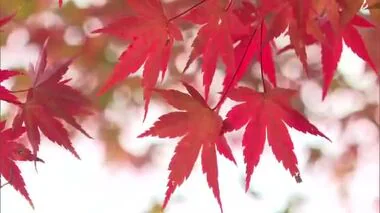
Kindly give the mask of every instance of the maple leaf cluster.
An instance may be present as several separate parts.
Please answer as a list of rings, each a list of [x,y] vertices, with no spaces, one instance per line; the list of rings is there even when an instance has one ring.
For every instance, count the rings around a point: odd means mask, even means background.
[[[143,133],[138,137],[153,136],[164,138],[181,137],[169,166],[170,171],[165,199],[163,205],[164,209],[174,192],[190,175],[197,159],[200,154],[202,169],[222,212],[223,211],[218,180],[217,153],[236,164],[232,151],[224,134],[244,128],[242,141],[244,161],[246,165],[246,191],[249,187],[251,176],[260,159],[266,140],[277,160],[286,168],[298,183],[302,181],[297,159],[289,132],[289,127],[307,133],[329,139],[292,106],[292,98],[297,95],[297,91],[278,87],[274,56],[293,49],[307,75],[310,71],[308,63],[307,46],[320,45],[323,79],[323,99],[327,95],[345,44],[362,59],[378,74],[378,68],[368,52],[359,29],[373,29],[377,26],[359,13],[363,4],[370,9],[371,15],[378,6],[374,4],[368,5],[362,0],[284,0],[263,1],[233,0],[203,0],[171,17],[167,16],[165,4],[158,0],[125,0],[135,14],[112,21],[104,27],[92,32],[107,34],[129,43],[127,48],[122,52],[110,76],[97,94],[102,95],[142,68],[142,81],[145,115],[145,119],[153,93],[159,94],[170,105],[178,110],[161,116],[150,129]],[[17,160],[30,161],[42,161],[37,156],[41,139],[41,133],[51,141],[63,147],[79,158],[70,140],[69,135],[62,121],[70,125],[85,135],[91,138],[76,120],[76,116],[86,116],[91,114],[91,102],[84,96],[66,83],[70,81],[62,79],[73,59],[62,60],[47,66],[47,43],[45,41],[37,63],[28,70],[27,76],[31,79],[32,87],[26,90],[26,99],[23,103],[10,91],[0,85],[0,99],[18,106],[20,110],[13,120],[12,127],[5,130],[5,122],[0,123],[0,138],[1,175],[32,204],[19,170],[13,161]],[[183,23],[195,25],[200,27],[191,45],[192,49],[187,62],[183,69],[184,73],[198,58],[202,59],[200,71],[203,76],[204,97],[190,84],[183,82],[188,94],[175,90],[157,89],[159,76],[165,77],[174,44],[183,40],[181,29]],[[238,82],[243,78],[254,60],[260,63],[263,91],[258,91],[252,88],[238,86]],[[215,107],[209,106],[208,99],[219,59],[225,67],[225,77],[222,83],[223,88]],[[227,112],[224,120],[218,111],[227,98],[238,103]],[[22,73],[9,70],[0,70],[0,82]],[[290,43],[277,51],[275,40],[284,35],[288,36]],[[15,141],[25,132],[31,146],[31,151]],[[0,26],[11,20],[14,15],[0,19]]]
[[[201,26],[193,42],[191,52],[184,71],[199,57],[203,58],[201,68],[203,80],[205,99],[189,85],[185,84],[190,96],[179,92],[158,90],[169,104],[182,111],[171,113],[161,116],[151,129],[139,136],[177,137],[184,136],[176,147],[175,153],[169,165],[170,173],[164,208],[175,189],[187,179],[201,149],[202,167],[208,182],[221,208],[217,175],[216,150],[234,162],[233,156],[223,134],[230,131],[239,129],[246,125],[242,142],[246,167],[246,189],[248,189],[251,175],[260,158],[266,138],[276,157],[298,182],[302,182],[287,125],[299,131],[328,138],[291,106],[291,99],[297,92],[287,89],[277,88],[275,67],[272,48],[275,39],[285,32],[290,37],[290,44],[279,51],[278,54],[293,49],[303,65],[305,71],[308,72],[306,46],[319,43],[322,48],[322,71],[324,75],[323,97],[325,97],[335,72],[342,50],[343,41],[360,57],[365,60],[377,73],[377,69],[368,54],[363,41],[356,27],[375,27],[369,21],[357,14],[359,7],[354,11],[344,9],[350,5],[343,1],[314,1],[310,0],[298,1],[293,0],[281,1],[261,1],[256,5],[244,0],[240,6],[231,1],[209,0],[197,4],[183,16],[184,20]],[[137,1],[131,0],[127,2],[137,15],[118,20],[95,32],[102,32],[131,41],[130,46],[121,55],[112,75],[103,88],[102,93],[138,70],[144,63],[143,79],[145,110],[147,111],[150,97],[156,83],[160,69],[164,75],[173,41],[183,39],[177,26],[173,24],[173,19],[165,16],[162,4],[154,0]],[[254,58],[259,58],[263,75],[264,93],[243,87],[232,89],[243,76]],[[221,99],[213,110],[207,104],[210,88],[219,58],[224,62],[226,72]],[[242,103],[232,108],[223,122],[217,111],[226,97]],[[265,90],[264,73],[273,88]],[[268,22],[268,16],[272,16]]]
[[[25,102],[20,101],[13,93],[24,91],[11,91],[0,85],[0,100],[8,102],[15,105],[19,108],[19,112],[13,120],[12,127],[5,130],[5,121],[0,121],[0,174],[18,191],[26,198],[33,208],[33,203],[25,187],[25,183],[21,175],[21,172],[14,161],[44,161],[37,157],[37,154],[41,140],[40,131],[51,141],[69,150],[75,157],[80,158],[73,146],[67,131],[60,120],[63,120],[87,136],[91,138],[76,120],[74,116],[92,115],[91,102],[78,91],[67,84],[71,79],[62,79],[73,59],[67,59],[60,61],[48,66],[47,61],[47,49],[48,40],[46,40],[41,50],[35,66],[31,65],[28,71],[27,76],[31,79],[32,85],[29,89],[25,90],[27,93]],[[0,82],[23,73],[17,71],[0,69]],[[32,148],[32,152],[22,144],[15,141],[22,136],[25,132]],[[14,15],[1,19],[0,23],[4,24],[9,21]]]

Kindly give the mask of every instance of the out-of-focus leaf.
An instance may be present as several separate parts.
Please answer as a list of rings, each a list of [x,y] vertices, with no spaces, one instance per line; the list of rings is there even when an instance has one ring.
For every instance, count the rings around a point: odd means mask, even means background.
[[[367,9],[380,9],[380,2],[373,4],[367,7]]]

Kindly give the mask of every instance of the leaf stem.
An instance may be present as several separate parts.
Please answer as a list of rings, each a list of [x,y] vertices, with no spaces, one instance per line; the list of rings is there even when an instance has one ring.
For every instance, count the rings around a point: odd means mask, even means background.
[[[213,109],[214,110],[218,109],[224,101],[226,98],[227,94],[231,88],[237,76],[237,71],[239,70],[243,63],[244,59],[246,56],[248,52],[249,46],[250,46],[257,31],[257,27],[251,35],[249,39],[249,41],[246,48],[245,49],[243,56],[239,63],[239,64],[232,77],[230,81],[217,104],[216,105]]]
[[[12,93],[16,93],[27,92],[31,89],[22,89],[24,90],[20,90],[10,91]]]
[[[229,0],[227,7],[226,6],[225,11],[228,11],[230,8],[233,2],[233,0]]]
[[[7,182],[6,183],[0,186],[0,189],[4,187],[5,187],[5,186],[10,184],[11,183]]]
[[[263,92],[266,93],[266,89],[264,76],[263,71],[263,52],[262,54],[263,46],[263,28],[264,20],[262,20],[260,28],[260,66],[261,76],[263,87]]]
[[[178,14],[171,18],[169,18],[167,22],[170,22],[184,15],[195,8],[199,6],[208,0],[203,0],[195,4],[189,8]]]

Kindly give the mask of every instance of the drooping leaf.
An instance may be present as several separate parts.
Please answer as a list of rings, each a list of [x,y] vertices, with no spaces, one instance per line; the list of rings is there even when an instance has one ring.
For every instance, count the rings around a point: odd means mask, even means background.
[[[372,28],[375,26],[364,18],[356,14],[349,23],[345,26],[338,29],[338,31],[334,30],[332,23],[328,22],[321,23],[321,29],[325,38],[321,43],[321,48],[322,68],[324,81],[323,90],[323,98],[325,98],[327,94],[328,90],[333,78],[336,71],[337,66],[341,56],[343,48],[343,42],[356,54],[370,65],[373,70],[377,73],[378,71],[375,64],[370,57],[366,48],[362,37],[356,28],[359,27],[368,28]],[[304,44],[309,45],[314,44],[318,42],[318,40],[308,34]],[[281,53],[286,51],[295,47],[291,44],[285,47],[278,52]]]
[[[226,93],[229,88],[234,86],[244,75],[248,69],[247,68],[255,57],[259,61],[262,67],[263,72],[267,75],[271,83],[275,86],[277,85],[276,80],[275,66],[274,63],[271,46],[274,37],[269,34],[268,30],[263,18],[258,12],[254,5],[248,2],[243,2],[243,7],[234,11],[238,16],[241,21],[246,25],[250,26],[250,33],[239,38],[240,42],[235,48],[235,59],[237,63],[237,67],[235,72],[228,73],[223,83],[224,85],[224,93]]]
[[[171,138],[183,136],[175,149],[175,153],[170,163],[169,168],[170,172],[165,200],[163,206],[165,208],[172,194],[190,175],[196,160],[201,151],[201,157],[202,171],[206,174],[208,185],[212,190],[222,211],[222,206],[219,189],[218,178],[218,172],[216,150],[228,159],[235,162],[232,152],[225,139],[222,134],[222,118],[206,104],[206,102],[196,90],[188,84],[184,83],[187,90],[190,95],[174,90],[156,90],[167,102],[175,108],[182,111],[172,112],[164,115],[159,118],[150,129],[143,133],[138,137],[153,136],[157,136],[161,138]]]
[[[0,175],[3,176],[8,183],[13,186],[15,190],[16,190],[25,197],[25,198],[30,204],[33,208],[33,203],[26,189],[25,183],[20,170],[14,161],[39,161],[43,162],[42,160],[32,155],[30,151],[22,144],[15,142],[21,135],[25,133],[25,128],[11,129],[5,129],[5,121],[1,121],[0,124]],[[4,183],[1,187],[5,186]]]
[[[323,75],[324,81],[323,92],[322,99],[323,97],[324,99],[327,94],[328,89],[331,83],[335,73],[337,65],[341,56],[343,46],[342,43],[342,38],[338,36],[335,36],[333,30],[330,26],[325,26],[325,36],[330,39],[326,39],[326,41],[322,43],[321,55],[322,59]]]
[[[243,102],[235,106],[227,113],[227,117],[224,122],[224,131],[231,131],[239,129],[246,125],[242,143],[243,147],[244,160],[246,164],[246,189],[249,188],[251,176],[260,159],[260,155],[262,154],[266,138],[277,160],[283,164],[284,168],[288,170],[297,182],[301,182],[301,176],[297,164],[297,159],[293,149],[293,143],[291,139],[286,125],[304,133],[308,133],[320,136],[330,140],[298,112],[291,107],[291,97],[295,95],[295,91],[281,88],[275,88],[263,93],[255,91],[246,87],[240,87],[231,91],[228,95],[229,99],[239,102]]]
[[[20,103],[16,96],[11,93],[10,92],[9,90],[4,87],[0,85],[0,102],[1,100],[6,101],[10,103],[19,104],[21,104]],[[0,68],[0,83],[5,80],[9,78],[21,74],[17,72],[16,71],[6,70],[1,70]]]
[[[322,61],[324,78],[323,95],[323,99],[327,94],[327,92],[332,80],[335,73],[338,62],[339,62],[342,51],[342,41],[355,53],[372,67],[375,72],[378,72],[375,65],[369,55],[366,48],[363,40],[361,36],[356,27],[363,27],[370,28],[374,26],[363,18],[357,15],[355,15],[348,25],[338,32],[334,32],[329,24],[325,24],[322,28],[324,32],[327,39],[321,44],[322,48]]]
[[[268,30],[269,34],[275,37],[277,37],[288,29],[287,33],[290,39],[290,42],[294,48],[296,54],[299,58],[303,66],[306,71],[308,70],[307,60],[307,56],[305,48],[305,41],[307,37],[307,27],[311,19],[311,14],[314,12],[313,3],[311,0],[288,0],[284,1],[276,0],[274,1],[260,1],[259,9],[261,13],[266,14],[270,12],[273,15],[271,23]]]
[[[47,68],[47,55],[46,51],[47,41],[46,41],[41,51],[40,56],[35,66],[31,66],[28,74],[32,81],[32,87],[28,90],[26,103],[22,104],[21,109],[15,118],[13,124],[14,128],[19,128],[24,122],[26,129],[28,138],[32,146],[33,153],[35,156],[39,148],[40,140],[40,131],[51,141],[56,143],[62,146],[74,154],[78,159],[79,157],[71,143],[68,133],[62,124],[59,120],[60,118],[81,132],[88,137],[91,138],[76,120],[75,116],[91,114],[91,102],[78,91],[66,84],[70,80],[62,80],[63,76],[67,71],[72,59],[65,60],[57,62]]]
[[[94,31],[98,33],[106,33],[131,42],[129,46],[121,55],[118,62],[115,67],[111,76],[100,90],[100,94],[104,93],[116,84],[121,82],[127,77],[138,70],[145,62],[143,74],[143,79],[142,83],[144,88],[145,112],[145,117],[147,112],[152,90],[155,86],[160,72],[164,78],[174,40],[182,40],[182,36],[178,27],[171,23],[165,15],[161,2],[157,0],[126,0],[130,7],[136,12],[136,16],[130,16],[115,21],[104,28]]]
[[[201,6],[191,12],[186,18],[198,24],[204,24],[200,29],[192,45],[193,48],[184,70],[185,70],[194,62],[196,58],[201,57],[203,58],[202,66],[203,78],[203,84],[205,88],[205,96],[207,100],[211,83],[212,83],[213,77],[215,73],[217,62],[220,57],[225,65],[227,74],[233,73],[236,67],[235,64],[233,36],[243,35],[248,34],[248,28],[243,25],[232,9],[233,3],[229,7],[221,1],[217,0],[208,0]]]

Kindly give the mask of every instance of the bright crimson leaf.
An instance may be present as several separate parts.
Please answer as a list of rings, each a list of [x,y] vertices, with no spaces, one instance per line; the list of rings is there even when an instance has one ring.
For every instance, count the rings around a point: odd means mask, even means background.
[[[46,52],[47,40],[42,49],[38,60],[35,67],[31,66],[28,74],[32,80],[33,87],[28,90],[26,102],[21,106],[21,110],[15,118],[13,124],[16,129],[24,123],[26,128],[28,138],[32,146],[33,153],[35,156],[39,148],[40,140],[40,135],[39,130],[50,140],[62,146],[74,154],[78,159],[79,157],[71,143],[69,136],[63,125],[58,119],[62,119],[88,137],[91,138],[75,119],[74,116],[85,115],[91,114],[90,108],[91,104],[89,100],[83,96],[80,92],[65,84],[71,79],[66,80],[62,80],[63,76],[67,71],[72,59],[65,60],[57,62],[47,68],[47,54]]]
[[[264,93],[257,92],[246,87],[240,87],[231,91],[228,95],[229,98],[238,102],[244,102],[235,106],[228,112],[226,120],[224,122],[224,131],[230,131],[239,129],[246,125],[242,143],[244,150],[243,152],[246,165],[246,189],[249,188],[251,176],[255,167],[259,162],[260,156],[263,150],[266,137],[277,160],[282,163],[285,168],[288,169],[297,182],[301,182],[301,177],[297,165],[297,158],[293,151],[293,144],[285,124],[302,132],[324,137],[330,140],[298,112],[291,107],[291,97],[297,93],[293,90],[278,88],[271,89]]]
[[[11,129],[5,129],[5,121],[1,121],[0,124],[0,173],[8,182],[11,185],[20,193],[21,193],[30,204],[33,208],[33,203],[29,196],[25,186],[25,183],[20,170],[14,161],[39,161],[43,162],[42,160],[33,156],[29,150],[23,145],[15,142],[25,131],[25,128]]]
[[[191,12],[187,17],[190,20],[198,24],[204,24],[199,31],[192,45],[193,49],[186,65],[185,70],[193,63],[195,59],[202,56],[203,60],[202,66],[203,78],[203,83],[205,87],[205,96],[207,100],[211,83],[214,76],[218,58],[221,57],[226,67],[227,74],[232,73],[235,69],[234,47],[233,46],[234,42],[232,36],[244,35],[248,33],[248,28],[243,25],[232,9],[233,5],[229,6],[218,0],[208,0],[201,6]]]
[[[166,17],[160,1],[156,0],[126,0],[130,7],[136,12],[136,16],[131,16],[117,20],[104,28],[94,31],[112,35],[131,42],[128,48],[121,55],[118,62],[115,67],[113,73],[104,86],[100,89],[100,93],[104,93],[116,84],[122,81],[131,74],[137,71],[145,62],[143,74],[143,79],[142,83],[144,88],[145,110],[145,118],[152,91],[156,84],[160,71],[162,72],[162,78],[164,77],[174,40],[182,40],[182,36],[178,27],[171,23]]]
[[[164,115],[159,118],[150,129],[143,133],[138,137],[151,136],[157,136],[161,138],[171,138],[183,136],[175,149],[175,153],[170,163],[169,168],[170,172],[165,200],[163,206],[165,208],[172,194],[189,176],[200,152],[201,152],[202,171],[206,174],[208,185],[212,190],[222,211],[222,206],[219,189],[217,161],[216,150],[228,159],[235,162],[232,152],[226,141],[225,137],[222,134],[222,118],[216,112],[209,108],[206,102],[198,92],[192,87],[185,83],[185,86],[190,95],[174,90],[156,90],[168,103],[180,111],[172,112]]]
[[[312,1],[310,0],[288,0],[284,1],[276,0],[274,1],[260,1],[260,6],[259,10],[264,14],[271,12],[273,16],[269,29],[270,35],[277,37],[282,33],[288,28],[288,32],[290,40],[290,42],[293,46],[296,54],[300,59],[302,63],[305,70],[307,70],[307,56],[305,48],[305,40],[307,36],[307,24],[310,19],[310,14],[314,12]]]
[[[8,90],[4,87],[0,85],[0,100],[4,100],[5,101],[16,104],[20,104],[20,103],[15,95],[11,94],[9,90]],[[21,74],[15,71],[5,70],[1,70],[0,68],[0,83],[5,80],[9,78]]]
[[[235,72],[227,73],[224,83],[224,92],[228,91],[228,88],[235,85],[244,75],[248,67],[253,59],[255,58],[261,63],[262,69],[269,79],[271,83],[275,86],[277,85],[276,80],[276,74],[272,51],[271,45],[270,45],[273,40],[273,36],[268,33],[267,27],[261,16],[258,12],[254,5],[248,2],[243,2],[243,7],[239,9],[235,10],[235,12],[244,24],[250,26],[250,34],[245,35],[239,38],[240,42],[235,49],[235,60],[239,63]]]

